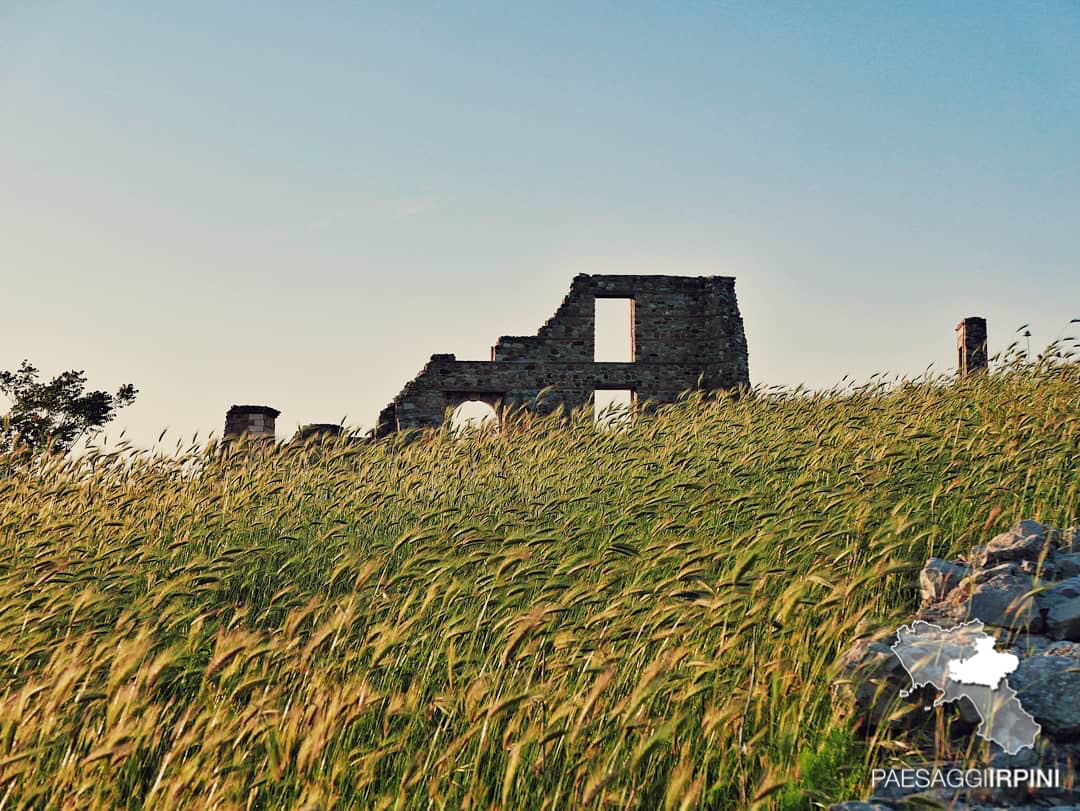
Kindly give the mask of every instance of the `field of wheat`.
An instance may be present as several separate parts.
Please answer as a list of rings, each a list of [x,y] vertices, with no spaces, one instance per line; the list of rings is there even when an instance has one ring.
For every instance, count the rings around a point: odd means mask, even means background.
[[[312,446],[287,452],[237,448],[226,458],[197,444],[170,456],[122,451],[6,469],[0,488],[0,808],[388,809],[805,807],[862,793],[867,771],[890,742],[857,740],[830,700],[836,658],[856,637],[909,618],[917,602],[917,571],[928,555],[955,556],[1025,516],[1065,527],[1080,521],[1080,367],[1068,363],[1011,368],[968,380],[881,381],[824,394],[765,388],[740,399],[688,400],[638,417],[627,430],[597,431],[590,416],[513,422],[501,434],[436,432],[407,441]]]

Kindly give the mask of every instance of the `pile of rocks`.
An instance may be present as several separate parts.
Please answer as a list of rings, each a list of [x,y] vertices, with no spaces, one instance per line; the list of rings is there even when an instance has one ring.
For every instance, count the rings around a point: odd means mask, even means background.
[[[1080,807],[1080,529],[1060,530],[1025,519],[960,561],[929,559],[920,574],[921,608],[916,618],[947,628],[976,619],[985,624],[985,632],[997,639],[996,650],[1016,654],[1020,665],[1006,677],[1022,704],[1042,728],[1035,745],[1010,756],[993,743],[988,745],[997,752],[978,768],[1059,769],[1062,786],[1029,792],[1027,788],[887,789],[876,792],[869,802],[847,802],[833,807],[838,811],[900,808],[929,803],[954,808]],[[835,689],[837,699],[867,734],[881,728],[926,730],[923,740],[932,740],[936,714],[925,711],[938,695],[932,686],[912,691],[912,680],[891,648],[897,637],[893,634],[858,642],[840,659],[842,677]],[[950,728],[953,733],[972,734],[982,720],[966,698],[945,707],[958,714]],[[971,764],[935,763],[933,752],[906,758],[931,767],[966,768]]]

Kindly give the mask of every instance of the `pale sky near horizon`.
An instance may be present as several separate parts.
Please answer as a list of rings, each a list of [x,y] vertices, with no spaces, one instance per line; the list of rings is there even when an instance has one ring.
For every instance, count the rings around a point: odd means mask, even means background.
[[[270,404],[282,410],[277,435],[287,438],[299,423],[346,421],[364,427],[436,351],[482,360],[502,334],[531,334],[553,313],[577,272],[733,275],[746,327],[752,382],[822,386],[883,371],[908,375],[955,366],[954,324],[968,314],[988,317],[991,353],[1002,349],[1029,322],[1033,350],[1069,332],[1069,320],[1080,316],[1080,3],[665,3],[449,4],[0,2],[0,369],[29,358],[47,377],[69,368],[84,368],[94,389],[134,382],[141,394],[110,428],[148,446],[166,426],[173,434],[220,432],[230,403]]]

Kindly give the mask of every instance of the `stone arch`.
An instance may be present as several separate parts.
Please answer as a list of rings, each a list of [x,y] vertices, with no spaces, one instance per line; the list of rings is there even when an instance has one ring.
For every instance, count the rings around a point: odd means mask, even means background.
[[[447,422],[452,429],[457,430],[468,426],[481,427],[490,421],[492,430],[497,431],[502,428],[502,413],[505,394],[496,392],[445,392]]]

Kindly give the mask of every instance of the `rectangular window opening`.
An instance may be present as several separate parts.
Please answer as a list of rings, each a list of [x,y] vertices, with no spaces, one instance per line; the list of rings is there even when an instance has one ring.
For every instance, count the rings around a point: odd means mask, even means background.
[[[595,298],[595,312],[594,361],[599,362],[631,362],[635,361],[634,336],[634,300],[630,298]]]
[[[603,389],[594,391],[594,419],[597,426],[606,430],[615,430],[627,427],[632,418],[635,395],[634,391],[630,389]]]

